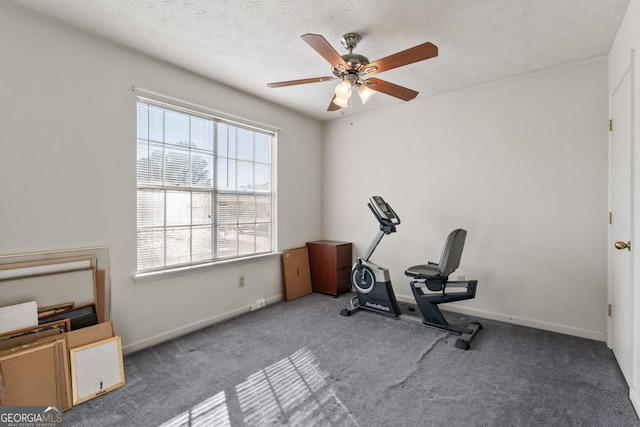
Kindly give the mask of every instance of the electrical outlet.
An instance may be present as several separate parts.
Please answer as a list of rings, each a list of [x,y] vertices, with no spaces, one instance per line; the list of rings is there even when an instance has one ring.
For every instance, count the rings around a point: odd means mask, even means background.
[[[251,311],[254,311],[260,309],[264,307],[266,303],[264,298],[258,298],[260,299],[256,299],[250,307]]]
[[[243,288],[245,285],[245,277],[244,275],[240,275],[239,278],[239,288]]]

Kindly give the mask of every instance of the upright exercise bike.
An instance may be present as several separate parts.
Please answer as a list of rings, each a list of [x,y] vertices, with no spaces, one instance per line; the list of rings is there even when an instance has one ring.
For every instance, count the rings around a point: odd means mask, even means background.
[[[404,274],[414,279],[409,283],[422,317],[414,316],[415,308],[401,306],[397,301],[391,282],[388,269],[371,262],[370,258],[384,236],[396,232],[396,226],[401,224],[400,219],[391,207],[379,195],[369,198],[368,207],[380,225],[379,231],[363,257],[357,259],[351,271],[351,282],[358,295],[351,299],[350,306],[341,311],[341,316],[348,316],[361,309],[389,316],[401,320],[422,324],[449,332],[459,336],[455,343],[455,347],[466,350],[470,348],[470,341],[483,326],[477,322],[472,322],[467,325],[450,325],[439,308],[438,304],[475,298],[477,280],[463,281],[449,281],[448,276],[458,268],[467,232],[462,229],[456,229],[449,234],[439,263],[431,263],[409,267]],[[460,288],[457,292],[447,293],[447,288]]]

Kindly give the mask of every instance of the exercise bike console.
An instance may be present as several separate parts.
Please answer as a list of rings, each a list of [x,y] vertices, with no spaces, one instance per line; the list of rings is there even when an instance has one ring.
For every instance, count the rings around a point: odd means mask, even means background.
[[[398,216],[388,204],[379,196],[372,196],[368,205],[376,219],[380,222],[381,226],[392,226],[399,225],[401,222]]]
[[[410,284],[417,305],[422,315],[422,319],[410,313],[403,313],[398,303],[392,286],[388,269],[371,262],[370,258],[384,236],[396,232],[396,226],[401,223],[400,219],[388,203],[380,196],[374,196],[369,199],[368,207],[380,225],[379,230],[364,256],[357,259],[352,268],[351,281],[357,295],[351,301],[350,307],[341,310],[341,315],[348,316],[359,309],[363,309],[403,320],[420,323],[459,335],[455,345],[462,349],[468,349],[470,341],[482,327],[481,323],[473,322],[466,326],[450,325],[438,308],[438,304],[475,298],[477,280],[468,281],[448,282],[448,277],[459,265],[466,234],[466,230],[458,229],[449,234],[439,263],[429,263],[408,268],[404,273],[414,279]],[[464,288],[463,292],[457,292],[452,295],[446,293],[447,284],[451,287]],[[412,313],[416,309],[409,306],[408,310]]]

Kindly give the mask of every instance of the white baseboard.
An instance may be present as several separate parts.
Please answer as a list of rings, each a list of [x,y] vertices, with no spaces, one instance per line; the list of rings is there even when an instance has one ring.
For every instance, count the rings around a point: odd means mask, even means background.
[[[636,393],[634,388],[630,388],[629,395],[629,397],[636,412],[636,413],[640,418],[640,402],[639,397]]]
[[[233,318],[251,311],[250,305],[246,305],[230,311],[178,328],[172,330],[140,341],[123,346],[122,350],[124,354],[132,353],[143,349],[198,330],[229,319]],[[272,304],[281,301],[284,295],[280,294],[265,299],[266,305]]]
[[[605,342],[606,338],[605,332],[596,331],[585,329],[577,328],[570,326],[530,319],[517,317],[459,306],[452,304],[446,304],[446,310],[448,311],[504,322],[538,329],[570,335],[593,340]],[[415,298],[397,294],[396,298],[400,301],[407,303],[411,303],[415,304]]]
[[[583,329],[563,325],[506,315],[458,306],[454,304],[447,304],[446,310],[458,313],[535,328],[605,342],[606,334],[602,332]],[[250,304],[238,308],[164,333],[133,343],[123,346],[123,354],[131,353],[195,331],[246,313],[250,311]],[[265,299],[267,305],[283,300],[283,295],[279,294]],[[402,295],[395,296],[399,301],[416,304],[413,297]],[[632,401],[638,413],[640,406],[640,401],[632,390],[633,396]]]

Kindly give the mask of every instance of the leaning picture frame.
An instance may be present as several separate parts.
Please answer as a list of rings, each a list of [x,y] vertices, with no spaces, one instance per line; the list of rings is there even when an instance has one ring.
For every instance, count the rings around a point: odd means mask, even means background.
[[[70,350],[70,357],[73,398],[73,405],[79,404],[125,385],[121,339],[118,335],[113,337],[75,348]]]
[[[23,347],[38,340],[51,336],[59,335],[70,331],[70,319],[62,319],[60,320],[27,328],[26,328],[0,334],[0,351],[19,347]]]

